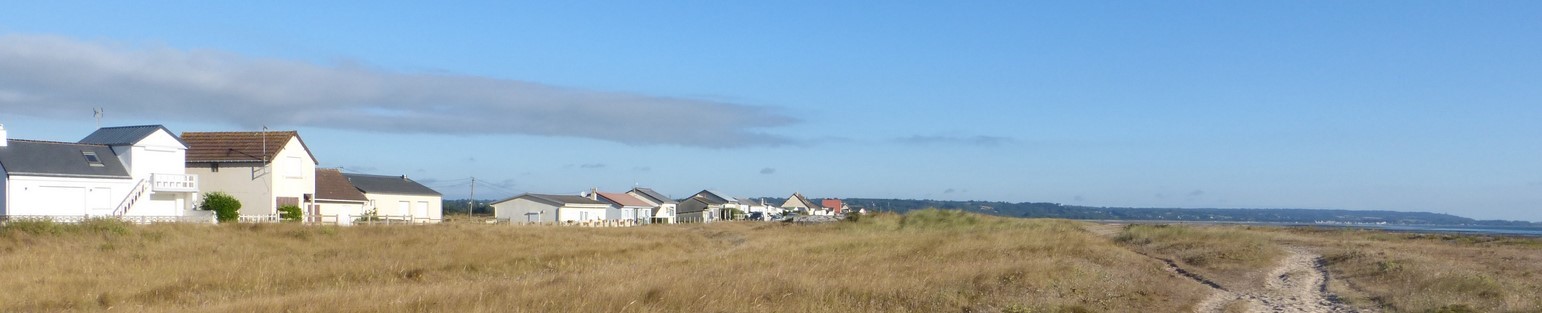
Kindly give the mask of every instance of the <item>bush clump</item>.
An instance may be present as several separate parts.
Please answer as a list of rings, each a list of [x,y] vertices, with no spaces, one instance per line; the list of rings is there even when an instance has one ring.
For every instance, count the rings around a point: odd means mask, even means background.
[[[205,194],[198,208],[198,209],[211,211],[215,212],[217,221],[221,223],[232,222],[236,221],[239,216],[239,210],[242,205],[238,200],[226,193],[216,191]]]
[[[302,217],[302,213],[301,209],[297,206],[293,205],[286,205],[278,208],[280,219],[287,222],[296,222],[300,221]]]

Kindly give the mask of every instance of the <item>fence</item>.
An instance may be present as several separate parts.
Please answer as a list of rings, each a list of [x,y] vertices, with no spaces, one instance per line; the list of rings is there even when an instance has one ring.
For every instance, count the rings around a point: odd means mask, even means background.
[[[637,220],[599,220],[577,221],[547,222],[539,222],[517,221],[505,219],[497,219],[493,223],[523,226],[561,226],[584,227],[633,227],[651,224],[649,223]]]
[[[170,223],[192,223],[211,224],[215,223],[215,218],[211,215],[194,214],[196,215],[178,216],[99,216],[77,215],[12,215],[0,216],[0,223],[5,223],[13,221],[48,221],[56,223],[79,223],[94,219],[114,219],[130,223],[137,224]]]

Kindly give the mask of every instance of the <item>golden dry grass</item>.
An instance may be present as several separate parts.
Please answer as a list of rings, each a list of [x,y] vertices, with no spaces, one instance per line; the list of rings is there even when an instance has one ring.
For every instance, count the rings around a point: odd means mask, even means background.
[[[856,222],[809,226],[738,222],[622,228],[523,227],[503,225],[451,224],[404,227],[322,227],[285,224],[241,225],[167,225],[133,226],[110,223],[65,226],[14,224],[0,231],[0,295],[0,311],[60,311],[371,312],[783,312],[1184,312],[1206,294],[1204,287],[1164,272],[1159,264],[1082,230],[1079,223],[1060,220],[1016,220],[927,210],[908,216],[881,215]]]
[[[1135,250],[1177,261],[1181,265],[1229,288],[1256,288],[1262,277],[1280,257],[1285,246],[1301,247],[1322,255],[1324,264],[1331,274],[1329,289],[1355,307],[1375,309],[1382,312],[1542,312],[1542,239],[1532,238],[1394,233],[1385,231],[1241,226],[1186,225],[1131,225],[1118,234],[1117,241]]]
[[[1542,312],[1542,239],[1467,235],[1413,234],[1357,230],[1293,229],[1277,231],[1287,243],[1314,247],[1323,255],[1327,267],[1341,283],[1330,285],[1330,289],[1344,295],[1350,302],[1362,307],[1376,307],[1388,312],[1536,312]]]
[[[1152,225],[1128,225],[1115,240],[1138,251],[1177,262],[1180,266],[1230,289],[1243,290],[1262,287],[1264,276],[1285,256],[1283,251],[1268,234],[1241,227],[1212,226]]]

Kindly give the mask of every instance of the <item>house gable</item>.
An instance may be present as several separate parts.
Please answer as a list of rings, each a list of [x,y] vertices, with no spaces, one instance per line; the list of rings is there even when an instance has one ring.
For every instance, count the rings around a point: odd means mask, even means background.
[[[78,142],[85,144],[96,144],[113,146],[128,145],[154,147],[177,148],[185,149],[189,148],[188,144],[162,125],[141,125],[137,126],[124,126],[100,128]]]

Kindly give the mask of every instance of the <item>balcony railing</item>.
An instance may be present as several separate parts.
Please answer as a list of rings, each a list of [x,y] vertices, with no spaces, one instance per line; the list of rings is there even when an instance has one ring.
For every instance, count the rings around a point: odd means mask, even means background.
[[[153,191],[162,192],[198,192],[198,179],[197,175],[181,174],[152,174],[151,182]]]

